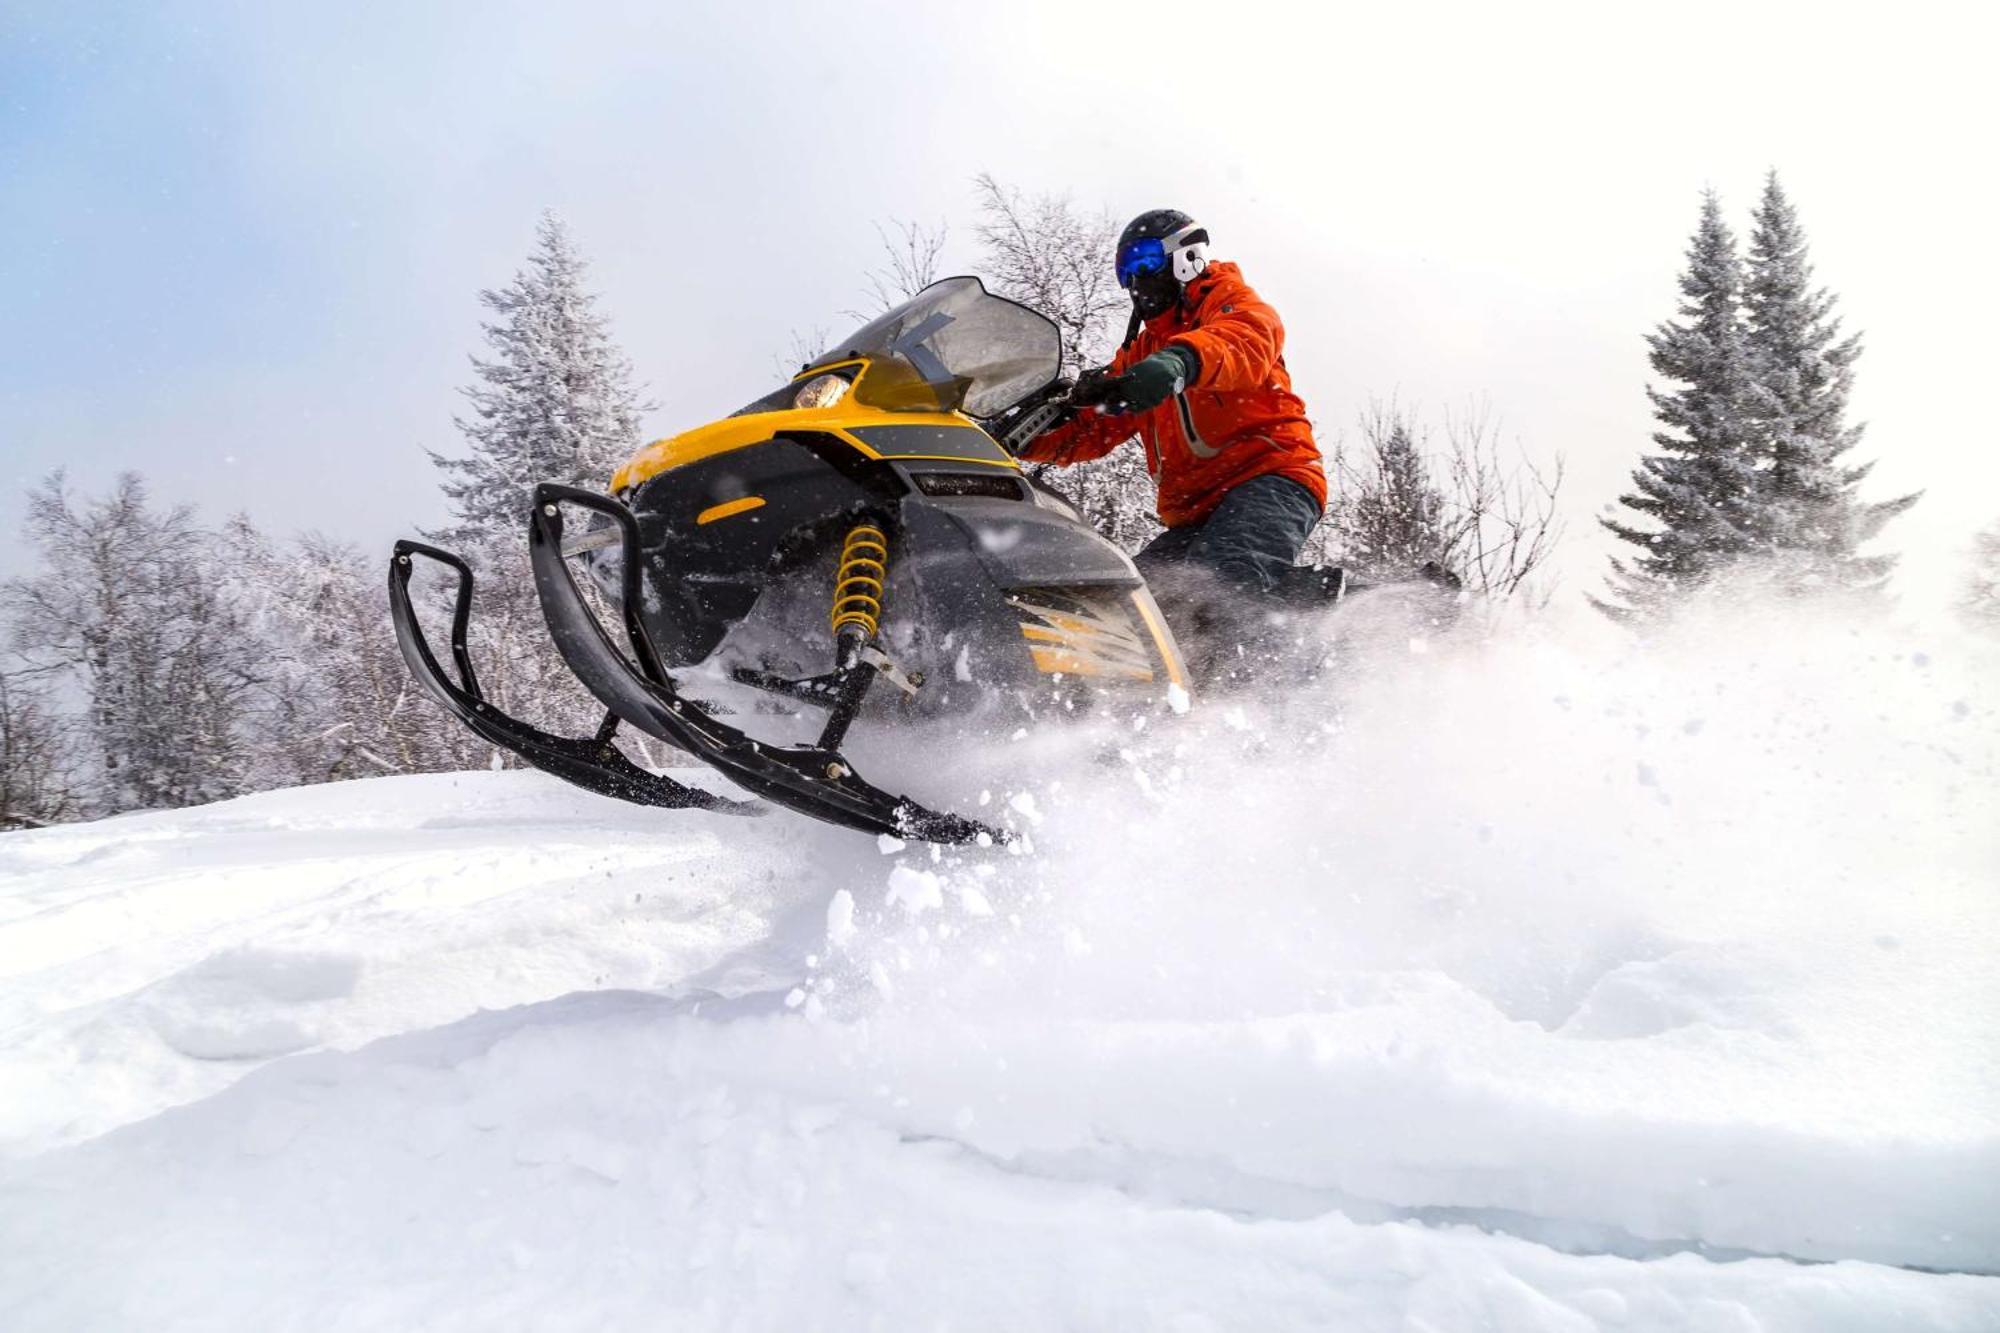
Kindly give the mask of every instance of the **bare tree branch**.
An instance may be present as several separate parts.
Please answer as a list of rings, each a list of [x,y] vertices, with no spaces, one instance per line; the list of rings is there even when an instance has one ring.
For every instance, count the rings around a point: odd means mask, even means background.
[[[823,326],[817,324],[804,331],[794,328],[790,332],[786,349],[778,354],[775,363],[780,380],[789,379],[825,351],[833,335]]]
[[[867,274],[873,309],[868,314],[855,316],[863,321],[900,305],[937,280],[940,258],[948,237],[948,229],[942,221],[934,227],[908,221],[898,221],[892,224],[897,234],[893,240],[877,223],[876,231],[885,256],[886,266],[872,270]]]
[[[1483,406],[1446,416],[1444,448],[1433,448],[1427,427],[1393,400],[1372,402],[1361,415],[1359,447],[1337,438],[1330,457],[1333,497],[1326,520],[1308,552],[1315,558],[1337,558],[1365,577],[1396,579],[1410,576],[1427,561],[1436,561],[1457,575],[1468,588],[1493,599],[1518,595],[1547,561],[1562,533],[1556,500],[1565,472],[1561,458],[1544,468],[1519,451],[1511,458],[1502,453],[1498,428]]]
[[[1122,332],[1129,301],[1114,279],[1114,250],[1119,226],[1107,213],[1082,214],[1065,195],[1044,195],[1028,198],[983,172],[974,180],[980,218],[975,230],[982,247],[987,274],[998,292],[1048,316],[1063,333],[1066,370],[1071,373],[1108,360]]]
[[[1081,214],[1066,196],[1042,195],[1030,198],[982,173],[974,182],[980,217],[976,230],[989,287],[1042,314],[1056,324],[1062,336],[1065,374],[1107,363],[1116,350],[1131,310],[1129,299],[1115,281],[1114,256],[1118,225],[1108,214]],[[1035,475],[1069,495],[1092,526],[1126,549],[1135,551],[1160,530],[1154,515],[1154,489],[1141,450],[1129,444],[1098,460],[1060,471],[1044,468]]]

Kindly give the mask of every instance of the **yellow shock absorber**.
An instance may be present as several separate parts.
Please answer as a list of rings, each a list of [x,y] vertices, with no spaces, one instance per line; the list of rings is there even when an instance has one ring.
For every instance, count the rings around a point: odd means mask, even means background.
[[[862,640],[872,639],[878,632],[885,586],[888,549],[886,535],[878,527],[864,523],[856,526],[846,536],[838,569],[830,619],[832,629],[838,639],[849,629],[858,630]]]

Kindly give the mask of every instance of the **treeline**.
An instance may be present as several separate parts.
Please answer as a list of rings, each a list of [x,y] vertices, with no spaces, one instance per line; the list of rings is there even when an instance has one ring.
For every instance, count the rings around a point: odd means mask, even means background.
[[[445,769],[478,762],[468,738],[416,697],[384,621],[380,557],[314,534],[280,544],[240,517],[218,530],[202,528],[189,508],[158,505],[139,476],[126,473],[101,497],[79,497],[60,474],[30,494],[26,535],[43,556],[40,572],[5,589],[14,666],[0,677],[0,827],[19,827],[132,810],[190,805],[264,789],[360,776]]]
[[[0,829],[210,801],[248,792],[356,777],[457,770],[503,760],[420,692],[405,666],[386,615],[386,555],[316,534],[279,541],[242,516],[205,528],[189,508],[158,505],[138,475],[119,476],[106,496],[78,496],[60,473],[30,494],[25,536],[41,557],[38,572],[0,588],[11,658],[0,678]],[[641,404],[585,281],[585,267],[561,222],[545,216],[528,264],[505,289],[481,292],[489,359],[477,359],[459,428],[467,447],[462,457],[432,454],[453,519],[430,538],[464,554],[479,573],[479,607],[470,642],[486,693],[511,712],[567,726],[594,714],[591,703],[561,669],[546,641],[527,570],[522,499],[537,479],[600,485],[638,445]],[[422,593],[442,616],[451,589],[430,585]]]
[[[0,829],[198,803],[259,790],[363,776],[454,770],[506,762],[419,693],[403,664],[386,615],[384,556],[320,534],[280,540],[241,515],[211,529],[188,508],[157,504],[138,475],[119,476],[104,495],[82,495],[59,473],[30,493],[25,536],[41,561],[35,574],[0,586],[7,655],[0,658]],[[1688,253],[1678,315],[1649,336],[1660,426],[1610,529],[1637,553],[1615,563],[1605,611],[1641,625],[1667,615],[1693,593],[1750,570],[1787,596],[1876,600],[1893,560],[1860,548],[1917,497],[1865,502],[1857,492],[1868,468],[1849,460],[1861,434],[1845,417],[1860,341],[1841,333],[1832,295],[1814,285],[1803,231],[1774,174],[1756,212],[1746,261],[1710,194]],[[522,504],[537,480],[598,487],[638,445],[643,404],[587,284],[586,266],[561,222],[544,216],[529,261],[507,287],[480,293],[487,349],[466,392],[462,454],[432,454],[452,519],[430,538],[466,556],[481,579],[471,647],[486,694],[506,711],[566,732],[591,729],[600,711],[561,667],[547,641],[527,568]],[[1486,597],[1547,597],[1536,578],[1557,542],[1561,462],[1538,468],[1481,416],[1450,418],[1436,437],[1411,410],[1376,404],[1348,431],[1322,429],[1334,497],[1307,554],[1386,578],[1437,560]],[[975,183],[976,268],[992,289],[1044,312],[1061,327],[1070,373],[1110,359],[1130,308],[1111,275],[1118,221],[1057,196],[1027,196],[982,175]],[[1154,535],[1153,490],[1140,450],[1129,446],[1094,464],[1050,474],[1103,532],[1133,550]],[[950,229],[902,222],[883,233],[883,263],[865,278],[872,309],[846,312],[856,323],[940,278]],[[1983,537],[1964,603],[1967,613],[2000,626],[2000,526]],[[787,373],[826,340],[795,333]],[[448,589],[423,592],[442,614]]]

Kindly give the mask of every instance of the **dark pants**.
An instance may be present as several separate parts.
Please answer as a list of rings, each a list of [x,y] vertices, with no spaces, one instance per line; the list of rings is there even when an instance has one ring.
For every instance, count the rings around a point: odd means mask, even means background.
[[[1206,570],[1232,587],[1263,592],[1275,591],[1321,516],[1321,505],[1305,487],[1287,478],[1265,473],[1231,489],[1203,522],[1166,531],[1134,556],[1141,572],[1150,582],[1177,567],[1191,566]]]

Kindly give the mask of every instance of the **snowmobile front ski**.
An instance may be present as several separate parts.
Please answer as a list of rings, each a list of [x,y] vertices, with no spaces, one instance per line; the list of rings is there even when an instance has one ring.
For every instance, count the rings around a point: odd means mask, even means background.
[[[748,790],[778,804],[825,821],[868,832],[941,843],[1008,842],[1007,832],[952,813],[935,811],[866,783],[838,748],[874,676],[894,671],[880,653],[857,645],[829,676],[789,684],[794,697],[827,704],[830,716],[817,745],[776,746],[762,743],[682,697],[664,668],[639,613],[643,595],[640,567],[632,556],[640,546],[639,526],[630,511],[615,498],[546,482],[536,489],[530,528],[530,552],[538,593],[555,645],[576,676],[619,719],[695,754]],[[615,524],[621,538],[615,555],[601,547],[600,560],[616,560],[617,600],[632,657],[621,654],[587,605],[563,554],[564,504],[592,511]]]
[[[594,738],[556,736],[501,712],[484,698],[470,657],[468,635],[474,578],[468,564],[448,551],[405,539],[395,544],[390,569],[389,590],[393,623],[401,652],[415,679],[429,694],[484,739],[521,757],[534,767],[596,793],[642,805],[749,815],[764,814],[763,806],[722,797],[637,768],[610,743],[619,719],[610,714]],[[459,679],[447,677],[421,629],[408,588],[417,557],[427,558],[455,571],[457,578],[450,646]]]

